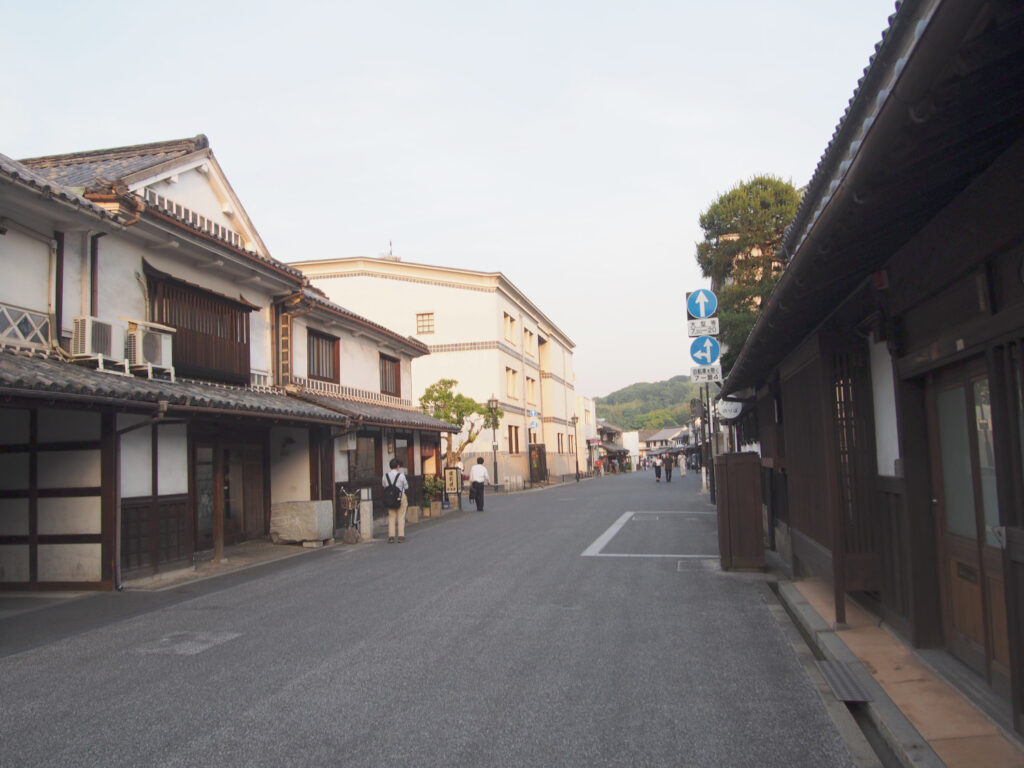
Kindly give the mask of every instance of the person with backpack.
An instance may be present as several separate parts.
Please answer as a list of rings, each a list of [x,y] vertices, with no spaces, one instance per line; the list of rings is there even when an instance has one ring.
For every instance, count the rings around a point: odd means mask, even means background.
[[[397,543],[406,543],[405,530],[406,516],[408,505],[407,491],[409,487],[408,481],[404,473],[400,471],[401,463],[398,458],[392,458],[389,464],[390,470],[383,475],[382,484],[384,486],[383,503],[388,512],[388,543],[396,543],[396,523],[397,525]]]

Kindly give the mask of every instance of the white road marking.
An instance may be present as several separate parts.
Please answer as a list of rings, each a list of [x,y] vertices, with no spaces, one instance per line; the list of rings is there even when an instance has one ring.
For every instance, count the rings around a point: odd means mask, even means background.
[[[716,515],[716,512],[672,510],[674,511],[647,511],[639,512],[629,511],[625,512],[597,539],[580,555],[584,557],[652,558],[669,558],[698,560],[717,559],[720,555],[664,554],[629,554],[603,553],[602,550],[629,521],[638,516],[663,515]],[[641,517],[637,519],[651,519]]]
[[[180,655],[195,655],[241,636],[240,632],[186,632],[173,633],[157,640],[140,646],[136,649],[138,653],[145,654]]]

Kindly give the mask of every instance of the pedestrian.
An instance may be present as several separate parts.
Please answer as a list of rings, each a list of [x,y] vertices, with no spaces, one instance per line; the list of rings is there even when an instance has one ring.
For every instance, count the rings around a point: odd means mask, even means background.
[[[478,511],[483,511],[484,507],[484,490],[485,484],[490,482],[489,474],[485,465],[485,461],[483,457],[478,457],[476,464],[471,467],[469,475],[471,484],[470,493],[471,500],[475,500]]]
[[[660,482],[662,470],[662,460],[660,456],[656,456],[653,463],[656,482]]]
[[[408,506],[407,492],[409,487],[408,481],[404,473],[400,471],[401,463],[398,458],[392,458],[389,464],[390,470],[383,475],[382,484],[385,488],[385,506],[388,512],[388,543],[396,543],[396,526],[397,528],[397,543],[406,543],[405,531],[406,517]],[[392,508],[388,499],[391,487],[397,488],[399,492],[398,507]]]
[[[671,482],[672,476],[672,472],[674,464],[674,459],[671,453],[666,454],[664,464],[666,482]]]

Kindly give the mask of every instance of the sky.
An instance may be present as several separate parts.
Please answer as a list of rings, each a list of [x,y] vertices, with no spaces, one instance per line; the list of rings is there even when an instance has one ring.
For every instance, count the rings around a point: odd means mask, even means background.
[[[637,381],[659,381],[691,371],[683,295],[707,284],[695,262],[700,216],[718,196],[756,175],[771,174],[801,187],[809,181],[895,8],[894,0],[639,0],[401,1],[397,0],[108,2],[102,3],[2,0],[0,152],[16,159],[204,135],[267,247],[279,261],[393,254],[404,261],[504,273],[574,344],[577,394],[601,397]]]

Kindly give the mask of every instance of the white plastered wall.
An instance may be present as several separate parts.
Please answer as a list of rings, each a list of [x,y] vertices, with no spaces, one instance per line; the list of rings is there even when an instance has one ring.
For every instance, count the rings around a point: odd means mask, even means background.
[[[271,504],[292,501],[310,501],[309,434],[307,429],[299,427],[276,427],[270,430],[270,448]]]
[[[5,277],[0,282],[0,303],[44,313],[49,309],[49,290],[51,270],[51,253],[49,244],[24,234],[12,227],[0,239],[0,262]]]
[[[152,437],[149,416],[122,414],[117,417],[118,430],[144,423],[148,424],[121,435],[120,442],[121,498],[143,497],[152,495]],[[159,496],[188,494],[188,475],[189,457],[186,425],[181,424],[158,425],[157,459],[158,471],[157,488]]]
[[[895,397],[894,370],[891,356],[885,343],[872,341],[870,348],[870,357],[877,463],[879,476],[897,476],[897,463],[900,458]]]

